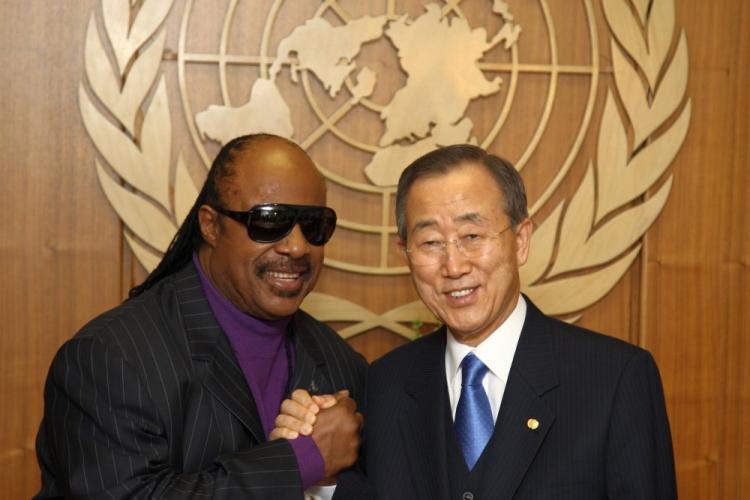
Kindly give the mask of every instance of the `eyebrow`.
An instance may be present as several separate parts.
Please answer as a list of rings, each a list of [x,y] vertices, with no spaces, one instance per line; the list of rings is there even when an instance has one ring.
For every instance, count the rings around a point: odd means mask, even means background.
[[[488,219],[480,214],[475,212],[464,214],[453,219],[454,222],[468,222],[479,223],[484,222]]]
[[[474,212],[463,214],[453,218],[453,222],[457,222],[458,223],[463,222],[480,223],[486,221],[486,217],[485,217],[478,213]],[[433,218],[423,220],[415,224],[415,225],[411,232],[413,234],[423,229],[430,227],[437,226],[437,221]]]

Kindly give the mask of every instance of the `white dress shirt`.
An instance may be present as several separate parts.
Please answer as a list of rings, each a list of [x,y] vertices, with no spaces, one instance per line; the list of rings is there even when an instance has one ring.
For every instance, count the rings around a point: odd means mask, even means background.
[[[527,306],[523,297],[519,295],[516,306],[507,319],[488,337],[476,347],[468,346],[457,341],[448,329],[445,359],[446,379],[451,408],[451,413],[454,419],[461,392],[462,376],[461,362],[468,353],[472,352],[489,368],[482,381],[483,386],[488,397],[493,416],[493,421],[496,421],[507,382],[511,366],[526,315]]]
[[[445,359],[446,377],[452,413],[454,419],[461,391],[462,373],[460,363],[468,353],[472,352],[489,368],[482,382],[488,397],[493,415],[493,421],[496,421],[514,355],[525,319],[527,306],[523,297],[519,295],[516,306],[504,323],[476,348],[458,342],[448,330]],[[305,500],[326,500],[331,499],[335,490],[335,485],[324,487],[312,487],[305,492]]]
[[[304,491],[304,500],[331,500],[335,491],[336,485],[330,485],[328,486],[313,486],[308,489]]]

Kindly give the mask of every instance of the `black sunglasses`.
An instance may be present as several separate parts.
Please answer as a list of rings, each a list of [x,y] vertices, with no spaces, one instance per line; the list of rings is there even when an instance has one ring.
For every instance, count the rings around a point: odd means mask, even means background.
[[[285,204],[262,204],[254,206],[245,212],[228,210],[218,206],[211,206],[217,211],[245,225],[249,236],[253,241],[260,243],[272,243],[281,240],[291,232],[298,223],[305,238],[311,245],[322,246],[330,239],[335,229],[337,218],[335,211],[329,207]]]

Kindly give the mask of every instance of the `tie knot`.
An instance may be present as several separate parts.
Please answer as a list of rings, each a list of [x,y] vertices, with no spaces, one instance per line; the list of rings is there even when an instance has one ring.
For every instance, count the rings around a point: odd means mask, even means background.
[[[461,364],[462,368],[462,385],[469,386],[481,385],[482,380],[488,369],[486,365],[477,357],[472,352],[466,355]]]

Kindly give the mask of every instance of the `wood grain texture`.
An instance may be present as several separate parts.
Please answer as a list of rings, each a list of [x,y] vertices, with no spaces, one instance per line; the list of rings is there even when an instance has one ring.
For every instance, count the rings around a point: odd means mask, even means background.
[[[663,377],[672,427],[681,499],[742,499],[750,489],[750,350],[750,170],[748,111],[750,106],[750,8],[742,0],[676,2],[676,27],[685,31],[689,46],[688,90],[693,114],[685,143],[671,168],[675,182],[663,213],[647,233],[644,251],[616,287],[581,316],[580,325],[643,345],[654,353]],[[0,205],[4,215],[0,224],[0,271],[5,280],[0,295],[0,312],[5,322],[0,339],[0,413],[5,417],[0,433],[0,489],[7,498],[29,498],[38,488],[39,475],[34,454],[34,440],[42,410],[42,389],[50,359],[59,346],[89,319],[120,302],[129,287],[143,279],[143,272],[123,240],[120,220],[105,198],[94,169],[95,150],[80,120],[77,88],[84,75],[84,43],[89,16],[101,6],[94,0],[74,2],[1,2],[0,7],[0,65],[1,111],[0,148]],[[366,293],[354,285],[349,274],[327,268],[318,286],[381,313],[416,297],[408,278],[376,278]],[[371,360],[406,340],[384,330],[372,330],[349,341]],[[200,181],[205,173],[190,145],[183,116],[173,111],[174,136],[173,153],[183,148],[191,177]],[[549,127],[561,127],[568,121],[578,120],[589,88],[583,86],[563,99],[570,107],[553,108]],[[520,113],[509,115],[518,128],[492,147],[521,151],[533,128]],[[367,196],[331,189],[332,199],[361,220],[368,218]],[[190,85],[206,87],[205,103],[220,100],[215,69],[207,65],[191,73]],[[556,195],[539,213],[547,217],[556,203],[573,192],[585,173],[585,165],[576,164]],[[333,162],[339,155],[340,142],[320,141],[315,152]],[[169,15],[166,50],[175,50],[179,16]],[[250,90],[229,79],[228,90],[234,103],[245,102]],[[523,98],[545,91],[543,81],[527,75]],[[188,49],[197,52],[215,52],[210,32]],[[174,65],[165,69],[169,96],[178,96]],[[478,130],[489,130],[494,115],[477,108]],[[547,172],[531,163],[523,173],[529,181],[546,177]],[[581,156],[595,157],[596,140],[585,139]],[[586,60],[587,48],[572,44],[569,58]],[[313,131],[315,121],[294,116],[302,131]],[[564,1],[548,0],[555,15],[565,16]],[[594,116],[601,116],[605,96],[597,94]],[[310,15],[306,10],[286,22],[293,27]],[[634,12],[642,15],[648,2],[636,0]],[[358,235],[342,233],[347,245],[357,243]],[[553,146],[545,146],[544,158],[559,154]],[[612,78],[606,67],[612,63],[603,57],[603,78]],[[307,104],[302,100],[289,102],[293,111]],[[560,24],[574,26],[582,21],[573,17]],[[398,253],[391,250],[392,265],[398,264]],[[606,22],[597,6],[598,23]],[[588,135],[596,134],[596,119]],[[362,259],[377,259],[376,251]],[[333,255],[347,257],[340,248]],[[259,22],[243,11],[249,22]],[[533,49],[543,55],[544,46]]]
[[[0,342],[2,357],[0,376],[0,402],[3,424],[0,433],[0,484],[5,498],[27,498],[39,488],[39,474],[34,451],[34,441],[42,410],[42,387],[51,358],[61,343],[96,314],[120,300],[120,225],[116,216],[107,208],[92,166],[94,154],[76,112],[77,76],[83,72],[80,50],[85,30],[70,27],[84,27],[93,2],[41,4],[32,5],[24,2],[3,2],[0,12],[0,43],[5,49],[0,57],[0,86],[3,90],[0,147],[3,180],[0,184],[3,214],[0,245],[0,272],[4,278],[0,301],[0,314],[4,320]]]
[[[728,330],[730,334],[724,370],[726,381],[723,410],[724,431],[720,490],[726,498],[742,498],[750,489],[750,365],[747,361],[750,353],[750,249],[750,148],[748,139],[750,135],[750,121],[747,116],[750,105],[750,93],[747,88],[750,77],[750,34],[744,27],[750,20],[750,8],[745,2],[735,7],[739,11],[734,23],[736,55],[732,83],[735,88],[732,116],[733,127],[729,160],[732,168],[728,175],[734,181],[731,192],[726,224],[722,241],[725,245],[722,278],[731,284],[727,299]]]
[[[748,147],[748,96],[750,40],[742,27],[749,21],[750,12],[744,3],[725,1],[706,3],[692,1],[689,9],[678,9],[679,24],[683,25],[691,42],[691,72],[688,93],[694,98],[694,117],[685,147],[675,160],[681,173],[668,205],[648,237],[646,258],[645,319],[641,334],[644,345],[654,353],[662,371],[673,432],[681,498],[734,499],[745,498],[748,485],[748,427],[750,423],[746,361],[748,350],[748,303],[750,249],[748,245],[748,194],[750,190]]]

